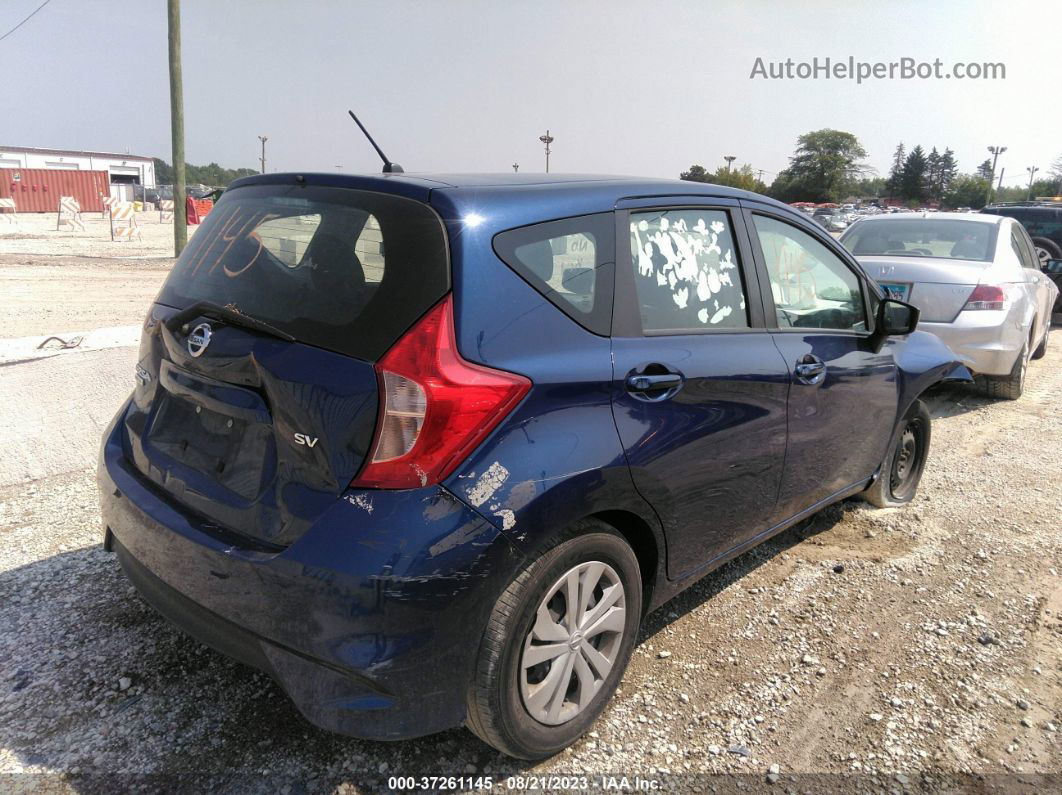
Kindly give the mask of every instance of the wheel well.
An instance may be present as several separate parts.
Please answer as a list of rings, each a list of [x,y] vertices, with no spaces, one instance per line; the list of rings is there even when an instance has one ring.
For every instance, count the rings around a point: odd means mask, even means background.
[[[594,513],[592,517],[604,522],[618,531],[632,547],[638,561],[642,577],[644,606],[650,604],[660,561],[660,552],[656,538],[648,524],[636,514],[621,510],[611,510]]]

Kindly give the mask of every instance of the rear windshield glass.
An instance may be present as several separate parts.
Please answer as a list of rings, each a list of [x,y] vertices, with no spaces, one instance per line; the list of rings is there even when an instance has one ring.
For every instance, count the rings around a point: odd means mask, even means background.
[[[991,259],[994,225],[969,221],[939,219],[915,219],[899,221],[890,219],[883,221],[865,221],[853,227],[842,239],[842,243],[856,256],[871,255],[891,255],[987,261]]]
[[[419,202],[387,194],[332,188],[260,184],[228,190],[191,239],[165,283],[157,301],[180,309],[202,300],[234,308],[251,317],[263,320],[303,342],[372,361],[380,357],[421,315],[445,295],[449,287],[449,267],[444,226],[430,208]]]

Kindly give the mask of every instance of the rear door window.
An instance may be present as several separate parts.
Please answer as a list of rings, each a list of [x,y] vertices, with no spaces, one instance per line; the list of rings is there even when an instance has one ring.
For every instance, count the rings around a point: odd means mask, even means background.
[[[256,185],[228,190],[191,239],[161,290],[158,302],[182,309],[200,300],[226,306],[279,328],[301,342],[372,361],[378,358],[423,314],[443,297],[451,285],[446,235],[441,221],[426,204],[397,196],[364,191],[306,186]]]
[[[749,322],[746,299],[729,215],[723,210],[675,208],[631,212],[629,229],[631,254],[642,328],[645,333],[694,333],[707,330],[749,328]]]
[[[557,220],[506,231],[494,236],[494,248],[500,258],[546,298],[584,328],[601,335],[610,334],[613,290],[615,237],[614,217],[612,212]]]

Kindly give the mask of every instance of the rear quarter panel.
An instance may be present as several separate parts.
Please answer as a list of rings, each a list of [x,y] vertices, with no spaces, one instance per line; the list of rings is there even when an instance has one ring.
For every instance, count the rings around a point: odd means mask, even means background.
[[[534,384],[525,399],[445,483],[446,487],[503,531],[524,551],[538,550],[572,522],[601,511],[626,511],[649,527],[657,542],[659,562],[665,558],[662,532],[655,514],[634,488],[611,410],[612,357],[610,339],[587,331],[557,309],[499,259],[491,247],[492,236],[510,225],[486,225],[472,229],[450,219],[456,330],[461,353],[467,360],[528,376]]]

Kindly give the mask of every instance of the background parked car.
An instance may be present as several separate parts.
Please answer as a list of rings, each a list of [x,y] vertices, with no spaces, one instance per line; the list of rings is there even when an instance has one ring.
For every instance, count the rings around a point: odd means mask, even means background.
[[[954,350],[971,370],[981,375],[986,392],[995,397],[1016,399],[1023,391],[1028,360],[1044,356],[1051,324],[1051,313],[1059,288],[1042,272],[1031,241],[1023,226],[1011,218],[997,215],[936,213],[932,214],[895,214],[865,219],[840,238],[868,272],[894,298],[914,304],[921,310],[919,328],[936,334]]]
[[[1062,259],[1062,202],[1030,202],[1026,203],[1000,204],[990,205],[982,209],[981,213],[1000,215],[1016,219],[1023,225],[1032,240],[1039,260],[1044,264],[1049,259]]]

